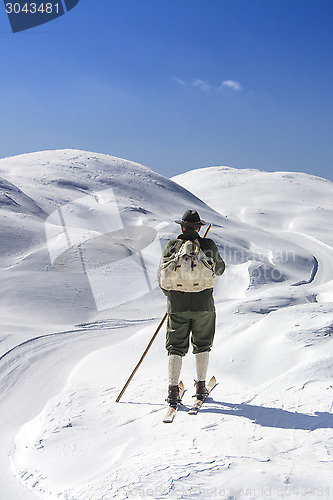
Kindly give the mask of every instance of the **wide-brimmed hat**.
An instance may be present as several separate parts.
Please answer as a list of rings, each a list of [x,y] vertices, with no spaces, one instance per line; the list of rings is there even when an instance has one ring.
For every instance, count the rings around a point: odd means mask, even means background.
[[[200,219],[200,217],[197,211],[193,210],[187,210],[183,215],[181,220],[175,220],[176,223],[179,224],[186,226],[187,225],[206,225],[206,222]]]

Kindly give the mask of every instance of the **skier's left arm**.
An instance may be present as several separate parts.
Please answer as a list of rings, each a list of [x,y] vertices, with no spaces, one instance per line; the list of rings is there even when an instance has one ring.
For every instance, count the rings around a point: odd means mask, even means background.
[[[217,276],[221,276],[224,273],[225,269],[225,263],[219,252],[217,247],[215,243],[214,242],[215,250],[214,254],[215,268],[215,273]]]
[[[208,238],[204,240],[208,248],[203,248],[206,255],[210,257],[214,260],[215,264],[215,274],[216,276],[220,276],[224,273],[225,269],[225,263],[219,252],[217,247],[214,241]]]

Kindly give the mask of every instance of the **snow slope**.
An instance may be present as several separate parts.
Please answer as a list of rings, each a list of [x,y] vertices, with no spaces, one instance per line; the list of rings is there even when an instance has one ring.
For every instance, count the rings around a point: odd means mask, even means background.
[[[140,165],[105,155],[72,150],[42,152],[0,160],[1,268],[3,291],[1,298],[1,420],[0,484],[8,499],[50,498],[94,500],[117,498],[182,498],[186,499],[333,498],[332,464],[333,314],[332,182],[303,174],[258,172],[219,167],[200,169],[168,179]],[[167,379],[163,332],[159,335],[119,404],[115,399],[149,341],[165,309],[165,300],[153,279],[162,246],[179,228],[172,222],[188,208],[198,209],[201,217],[214,224],[211,233],[225,259],[228,269],[216,285],[217,332],[209,369],[219,382],[207,404],[195,418],[187,415],[195,374],[192,354],[184,359],[182,375],[185,386],[184,405],[171,426],[162,423]]]

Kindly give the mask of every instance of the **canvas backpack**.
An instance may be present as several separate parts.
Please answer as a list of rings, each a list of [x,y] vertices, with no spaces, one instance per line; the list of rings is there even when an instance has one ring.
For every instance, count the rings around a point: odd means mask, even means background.
[[[159,283],[161,287],[166,290],[177,290],[183,292],[197,292],[214,287],[215,283],[214,273],[215,265],[214,261],[206,256],[201,248],[198,240],[191,241],[178,239],[173,252],[170,256],[162,258],[159,270]]]

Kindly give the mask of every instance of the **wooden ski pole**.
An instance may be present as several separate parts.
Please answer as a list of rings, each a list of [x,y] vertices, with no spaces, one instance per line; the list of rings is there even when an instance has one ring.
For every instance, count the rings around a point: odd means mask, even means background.
[[[163,324],[167,317],[167,312],[166,312],[160,322],[155,332],[147,346],[139,361],[135,367],[131,374],[120,393],[119,394],[116,399],[116,402],[119,402],[121,398],[128,386],[135,374],[145,357],[158,334]],[[205,238],[212,226],[210,223],[206,230],[203,237]]]
[[[207,228],[205,232],[203,237],[205,238],[207,235],[212,226],[212,223],[210,223]]]
[[[148,352],[150,348],[161,328],[167,316],[167,313],[165,313],[156,330],[140,359],[138,363],[135,367],[130,376],[116,400],[116,402],[119,402],[122,396],[126,389],[142,362]]]

